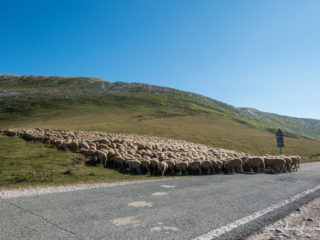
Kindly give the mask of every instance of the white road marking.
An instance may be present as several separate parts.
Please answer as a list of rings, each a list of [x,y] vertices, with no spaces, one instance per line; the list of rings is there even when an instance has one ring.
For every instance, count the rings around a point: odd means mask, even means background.
[[[165,230],[178,231],[179,229],[175,227],[164,226],[163,229]]]
[[[152,207],[153,203],[151,202],[142,201],[138,201],[136,202],[132,202],[128,204],[128,206],[137,207]]]
[[[282,207],[293,202],[310,194],[320,189],[320,185],[291,197],[288,199],[273,205],[260,211],[254,213],[248,216],[238,220],[220,228],[214,230],[204,235],[198,237],[193,240],[210,240],[218,237],[237,228],[254,220],[264,215]]]
[[[156,192],[151,195],[155,196],[161,196],[168,195],[168,192]]]
[[[161,227],[163,226],[157,226],[152,228],[149,230],[154,231],[158,231],[167,230],[174,231],[178,231],[179,229],[175,227],[165,226]]]
[[[112,223],[117,226],[121,226],[131,224],[135,224],[135,225],[139,223],[139,221],[134,218],[136,217],[132,216],[127,217],[119,218],[118,218],[111,220]]]
[[[161,227],[159,226],[157,226],[150,229],[152,231],[161,231]]]
[[[162,188],[175,188],[177,186],[171,185],[161,185]]]

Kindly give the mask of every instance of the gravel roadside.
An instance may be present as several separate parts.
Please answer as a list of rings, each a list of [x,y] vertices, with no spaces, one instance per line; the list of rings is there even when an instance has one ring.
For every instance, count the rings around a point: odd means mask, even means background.
[[[98,188],[103,187],[111,187],[124,185],[139,184],[149,182],[158,182],[165,181],[171,179],[177,179],[177,177],[173,177],[169,178],[157,179],[147,180],[127,181],[119,182],[107,183],[87,184],[83,184],[69,185],[61,186],[39,187],[22,189],[4,190],[0,191],[0,199],[5,199],[23,197],[38,195],[41,195],[53,193],[59,193],[75,191],[82,190]]]
[[[307,239],[320,240],[320,197],[308,203],[297,209],[289,215],[282,219],[276,222],[261,229],[256,233],[246,238],[245,240],[266,240],[264,239],[273,240],[300,239]]]

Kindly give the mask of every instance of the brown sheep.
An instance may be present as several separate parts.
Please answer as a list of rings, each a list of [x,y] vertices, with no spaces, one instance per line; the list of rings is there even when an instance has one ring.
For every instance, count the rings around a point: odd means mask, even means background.
[[[127,159],[126,161],[125,159],[125,164],[126,168],[128,168],[131,174],[132,172],[133,174],[133,171],[137,173],[138,174],[140,174],[140,169],[141,165],[140,161],[139,161],[135,159]]]
[[[267,157],[265,158],[264,159],[266,168],[270,169],[272,171],[287,172],[286,167],[286,161],[284,159],[280,158],[273,158]]]
[[[215,164],[214,169],[215,173],[221,173],[222,171],[223,161],[219,160],[215,160]]]
[[[146,173],[149,174],[150,172],[150,161],[146,159],[142,159],[140,160],[141,164],[141,171],[142,173]]]
[[[292,171],[293,163],[293,159],[290,157],[283,157],[283,158],[286,162],[286,167],[287,171]]]
[[[193,176],[195,173],[201,175],[201,161],[197,160],[196,160],[189,162],[188,167],[190,171],[190,172]]]
[[[176,167],[179,172],[183,175],[187,175],[188,169],[188,162],[184,162],[180,161],[176,163]]]
[[[118,170],[122,170],[124,169],[125,159],[120,155],[118,154],[113,156],[113,160],[115,168],[120,169]]]
[[[98,149],[96,153],[97,155],[97,160],[102,164],[105,166],[106,166],[107,154],[106,152],[99,150]]]
[[[251,157],[247,158],[247,156],[243,162],[243,169],[245,169],[245,171],[251,171],[253,170],[255,172],[261,171],[264,172],[265,170],[265,166],[264,159],[260,157]]]
[[[108,153],[107,154],[107,159],[105,165],[105,167],[113,167],[114,164],[113,157],[115,154],[114,150],[109,149]]]
[[[300,168],[301,158],[300,156],[296,156],[298,160],[298,168]]]
[[[65,147],[70,150],[70,151],[75,152],[78,150],[79,146],[78,142],[76,141],[72,141],[65,143]]]
[[[208,160],[203,160],[205,161],[201,161],[201,169],[202,173],[211,174],[212,172],[212,162]]]
[[[153,174],[151,175],[156,175],[158,170],[159,161],[156,159],[151,159],[149,160],[150,164],[150,168],[149,166],[150,170],[150,175]]]
[[[94,150],[88,149],[81,149],[81,153],[83,153],[86,158],[92,158],[94,156],[95,152]]]
[[[175,161],[173,160],[165,160],[166,164],[167,162],[168,167],[168,171],[170,175],[174,175],[175,171],[174,172],[175,168]]]
[[[287,159],[290,159],[292,164],[291,163],[292,171],[297,171],[299,163],[299,158],[296,156],[292,156]]]
[[[235,158],[237,159],[232,159],[228,160],[225,162],[224,162],[223,166],[226,173],[236,172],[241,173],[239,172],[243,172],[242,161],[241,159]]]

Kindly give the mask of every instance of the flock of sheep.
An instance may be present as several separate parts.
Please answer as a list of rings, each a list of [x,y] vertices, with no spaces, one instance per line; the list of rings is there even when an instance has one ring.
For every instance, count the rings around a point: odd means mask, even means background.
[[[90,161],[96,164],[100,163],[107,167],[117,169],[122,172],[127,172],[139,174],[162,175],[173,175],[177,174],[188,175],[195,175],[221,173],[230,173],[275,171],[280,172],[297,171],[301,160],[300,156],[272,156],[268,155],[261,157],[253,156],[240,152],[207,146],[183,141],[147,136],[116,134],[107,133],[64,130],[17,129],[13,130],[1,130],[1,133],[10,136],[19,136],[26,140],[33,141],[39,141],[45,144],[56,147],[57,149],[68,150],[82,153]]]

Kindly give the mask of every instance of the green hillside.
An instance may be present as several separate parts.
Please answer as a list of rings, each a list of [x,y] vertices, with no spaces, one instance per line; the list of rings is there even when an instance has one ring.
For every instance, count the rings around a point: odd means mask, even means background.
[[[136,83],[110,82],[97,78],[84,78],[0,75],[0,128],[29,128],[34,127],[56,129],[96,130],[110,132],[145,134],[179,139],[247,152],[252,154],[279,153],[275,142],[274,131],[281,126],[287,136],[285,154],[299,154],[303,156],[305,161],[311,161],[320,160],[320,120],[315,120],[294,118],[265,113],[252,109],[236,108],[227,104],[193,93],[167,88]]]

